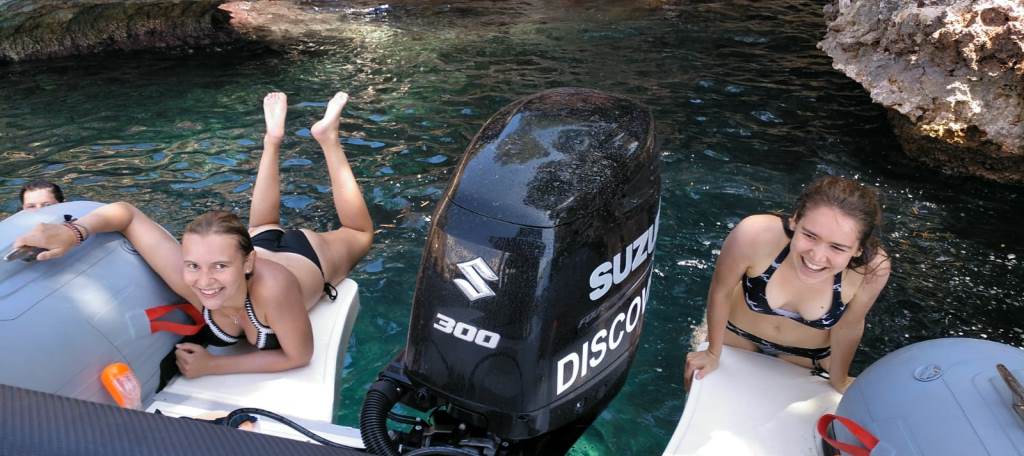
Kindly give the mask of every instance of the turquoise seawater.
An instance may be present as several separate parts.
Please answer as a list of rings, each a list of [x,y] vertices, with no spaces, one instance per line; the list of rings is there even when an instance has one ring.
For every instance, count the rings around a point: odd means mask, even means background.
[[[819,1],[686,2],[686,8],[650,8],[625,1],[502,2],[393,2],[385,14],[364,14],[327,1],[303,3],[306,12],[320,19],[305,30],[290,30],[302,40],[275,47],[84,57],[0,66],[0,217],[17,211],[16,191],[27,179],[41,177],[60,182],[71,199],[133,202],[177,234],[191,218],[209,209],[227,207],[246,214],[264,126],[260,101],[268,90],[286,91],[291,105],[282,160],[285,223],[323,230],[337,227],[320,151],[307,131],[334,90],[352,94],[342,125],[342,138],[379,230],[372,251],[351,276],[361,285],[362,309],[341,370],[336,422],[354,427],[365,389],[404,345],[412,290],[432,211],[467,143],[493,112],[518,97],[557,86],[585,86],[629,96],[651,107],[656,120],[665,187],[653,285],[640,348],[625,388],[575,447],[572,454],[659,455],[683,410],[682,359],[703,316],[705,295],[717,253],[728,230],[748,213],[787,209],[807,181],[825,173],[855,176],[882,189],[886,198],[886,244],[893,257],[893,278],[871,314],[854,370],[907,343],[938,337],[969,336],[1024,346],[1024,279],[1019,229],[1024,223],[1021,189],[976,181],[944,178],[890,160],[899,147],[887,126],[884,113],[858,85],[832,69],[830,59],[814,47],[825,30]]]

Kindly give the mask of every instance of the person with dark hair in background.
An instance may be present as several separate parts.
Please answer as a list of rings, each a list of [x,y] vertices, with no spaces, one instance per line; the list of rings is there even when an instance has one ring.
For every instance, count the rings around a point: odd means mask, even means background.
[[[43,179],[38,179],[25,184],[21,189],[19,194],[22,210],[35,210],[44,207],[64,202],[64,196],[62,190],[58,185]]]

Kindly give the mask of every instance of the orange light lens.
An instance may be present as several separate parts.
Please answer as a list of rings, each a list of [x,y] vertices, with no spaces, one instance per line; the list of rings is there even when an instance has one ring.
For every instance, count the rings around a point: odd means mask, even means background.
[[[118,362],[107,365],[103,370],[101,374],[101,381],[107,391],[120,407],[124,408],[141,409],[141,387],[131,368],[125,363]]]

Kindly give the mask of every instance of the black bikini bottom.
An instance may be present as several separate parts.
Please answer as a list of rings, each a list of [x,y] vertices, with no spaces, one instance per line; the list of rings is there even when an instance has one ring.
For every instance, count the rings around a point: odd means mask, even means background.
[[[269,229],[259,233],[252,237],[252,242],[255,247],[260,247],[273,252],[295,253],[309,259],[320,271],[325,278],[319,258],[305,234],[300,230],[291,229],[286,231],[281,229]],[[324,293],[333,301],[337,296],[337,290],[325,280],[324,287]]]

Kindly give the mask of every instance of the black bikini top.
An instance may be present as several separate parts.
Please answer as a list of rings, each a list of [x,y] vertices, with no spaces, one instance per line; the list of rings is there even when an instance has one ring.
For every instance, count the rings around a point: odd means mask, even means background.
[[[280,349],[281,347],[276,335],[271,328],[261,323],[256,316],[250,298],[246,295],[245,304],[245,310],[250,321],[257,330],[257,340],[255,345],[257,349],[261,350]],[[213,321],[210,310],[204,307],[203,310],[203,316],[212,333],[219,339],[229,345],[233,344],[238,342],[242,334],[233,336],[228,334]]]
[[[842,280],[842,273],[837,273],[834,278],[832,303],[830,309],[818,320],[806,320],[798,313],[780,308],[772,308],[769,304],[766,297],[766,289],[768,282],[773,274],[786,258],[789,252],[789,243],[785,247],[767,269],[759,275],[754,277],[744,277],[742,283],[745,302],[750,310],[764,314],[786,317],[798,322],[817,329],[829,329],[838,322],[845,310],[846,306],[841,300]],[[791,233],[787,229],[787,234]]]

